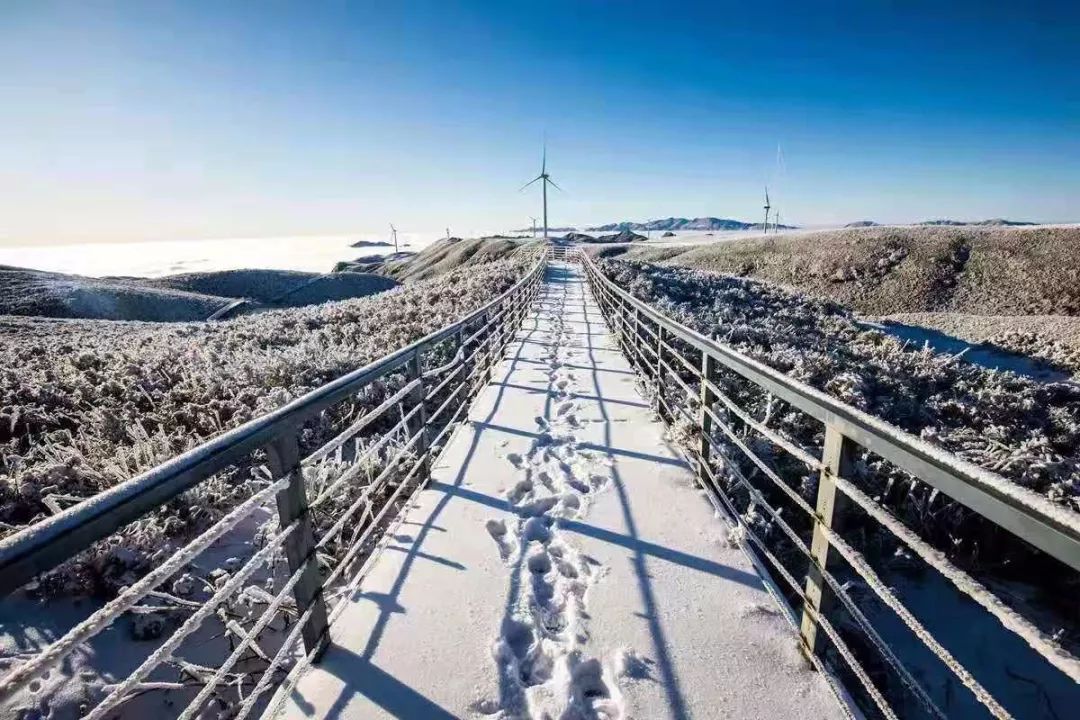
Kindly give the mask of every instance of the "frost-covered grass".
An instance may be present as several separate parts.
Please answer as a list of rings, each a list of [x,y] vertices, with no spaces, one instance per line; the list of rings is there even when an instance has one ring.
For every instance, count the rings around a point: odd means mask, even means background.
[[[523,242],[517,240],[497,237],[471,239],[451,238],[437,241],[415,254],[403,254],[386,258],[378,257],[362,257],[351,263],[345,262],[339,263],[335,270],[379,273],[403,282],[412,282],[427,279],[443,273],[469,266],[478,266],[501,259],[518,252],[530,252],[539,245],[535,241]]]
[[[390,278],[354,272],[324,274],[318,273],[256,269],[171,275],[155,279],[124,277],[87,277],[0,266],[0,315],[132,321],[175,322],[202,321],[237,298],[250,300],[245,310],[254,309],[264,304],[273,307],[296,307],[365,296],[394,287],[397,283]]]
[[[633,294],[657,306],[668,315],[846,403],[884,419],[1074,509],[1080,510],[1080,389],[1072,384],[1041,383],[1009,373],[991,371],[905,343],[881,332],[861,328],[849,312],[835,304],[817,300],[762,283],[702,272],[640,263],[607,260],[602,264],[606,272]]]
[[[981,344],[1038,359],[1044,363],[1073,375],[1074,379],[1080,380],[1080,317],[1056,315],[1018,316],[980,315],[963,313],[896,313],[878,319],[931,328],[971,343]]]
[[[511,286],[525,272],[527,260],[503,260],[449,273],[374,296],[297,309],[274,311],[218,323],[156,324],[2,318],[0,325],[0,530],[5,535],[152,467],[221,432],[245,422],[459,318]],[[128,569],[164,538],[181,538],[204,526],[259,485],[250,468],[240,468],[211,479],[138,524],[121,562],[112,553],[93,559],[65,580],[71,591],[111,591],[125,582]],[[327,439],[366,404],[363,397],[306,428],[301,440],[308,450]],[[373,391],[369,404],[377,403],[382,395]]]
[[[4,370],[0,372],[0,453],[4,475],[0,495],[4,535],[85,498],[454,321],[511,287],[536,260],[532,255],[445,274],[369,298],[266,313],[225,322],[169,325],[0,318]],[[235,648],[240,654],[203,707],[205,713],[230,714],[245,697],[264,704],[270,693],[253,694],[257,683],[272,691],[303,648],[284,644],[300,612],[284,583],[291,573],[279,540],[280,522],[269,490],[248,515],[222,521],[220,540],[180,557],[194,537],[272,481],[264,451],[257,452],[98,543],[4,600],[4,611],[16,619],[0,632],[0,669],[6,672],[58,638],[149,572],[158,572],[154,590],[87,644],[93,651],[68,655],[61,670],[40,674],[33,683],[0,699],[0,717],[39,713],[60,719],[82,717],[142,662],[156,657],[156,669],[129,690],[109,717],[176,717]],[[377,418],[326,458],[306,460],[303,469],[323,595],[331,607],[348,593],[348,585],[419,483],[415,451],[406,447],[416,424],[388,433],[409,406],[392,405],[378,417],[368,413],[405,384],[404,373],[392,372],[306,423],[298,433],[303,457],[362,417]],[[429,411],[449,398],[449,409],[432,428],[429,440],[471,396],[466,391],[450,397],[453,383],[428,400]],[[454,347],[448,340],[423,354],[426,369],[446,366]],[[474,385],[481,370],[478,357],[464,385]],[[270,658],[281,649],[284,663],[271,670]],[[178,643],[173,651],[160,656],[165,641]],[[237,586],[227,597],[218,597],[229,582]],[[270,609],[275,594],[283,593],[283,603]],[[205,608],[214,610],[201,620],[194,615]],[[250,633],[255,643],[237,650]],[[443,375],[428,379],[429,392]]]
[[[858,312],[875,315],[909,312],[946,311],[988,315],[1080,315],[1080,227],[910,227],[858,228],[720,242],[705,245],[668,248],[635,247],[628,250],[627,258],[746,277],[789,286],[814,296],[837,301]]]

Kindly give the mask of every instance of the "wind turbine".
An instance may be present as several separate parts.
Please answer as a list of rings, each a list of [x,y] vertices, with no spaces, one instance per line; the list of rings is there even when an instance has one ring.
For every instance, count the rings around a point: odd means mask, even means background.
[[[392,232],[392,237],[395,249],[395,255],[399,252],[398,248],[397,231],[393,223],[390,223],[390,227]]]
[[[541,173],[535,178],[521,187],[520,192],[538,181],[542,181],[543,197],[543,218],[544,240],[548,239],[549,234],[548,225],[547,198],[547,185],[550,184],[561,191],[561,189],[555,182],[551,180],[549,175],[546,171],[546,143],[545,141],[543,152]]]
[[[767,184],[765,187],[765,202],[764,206],[765,214],[765,220],[763,226],[763,234],[767,234],[769,213],[771,207],[769,199]]]
[[[536,222],[537,218],[535,217],[530,216],[530,218],[532,222],[532,237],[535,238],[536,236]]]

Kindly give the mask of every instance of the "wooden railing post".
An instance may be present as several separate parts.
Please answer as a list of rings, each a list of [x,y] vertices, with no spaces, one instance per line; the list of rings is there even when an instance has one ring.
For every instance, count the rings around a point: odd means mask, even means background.
[[[282,530],[298,520],[300,525],[285,540],[284,547],[290,573],[294,573],[302,567],[304,571],[292,590],[298,612],[302,614],[311,608],[311,614],[301,631],[305,649],[317,658],[328,644],[328,622],[321,578],[315,553],[314,535],[299,454],[299,448],[295,430],[285,433],[265,448],[268,458],[268,468],[275,480],[287,476],[290,482],[275,496]]]
[[[643,355],[642,346],[642,339],[640,313],[639,309],[636,305],[634,308],[634,341],[635,351],[638,356],[635,362],[643,373],[645,362],[641,356]]]
[[[625,299],[618,297],[619,304],[620,338],[625,349],[629,344],[629,340],[627,336],[628,318],[628,310]]]
[[[703,349],[702,354],[699,402],[699,421],[698,425],[700,433],[699,452],[700,465],[698,470],[700,483],[703,488],[709,487],[709,475],[705,468],[710,459],[711,451],[711,443],[712,415],[707,411],[717,399],[708,382],[715,376],[716,360]]]
[[[825,614],[833,599],[822,573],[828,570],[830,559],[830,544],[823,528],[829,528],[837,532],[845,512],[846,496],[838,492],[835,480],[837,476],[850,478],[857,445],[831,425],[827,425],[822,458],[823,464],[818,485],[810,560],[805,588],[806,602],[817,614]],[[817,621],[805,608],[802,615],[800,634],[804,651],[812,656],[817,650]]]
[[[461,353],[463,361],[465,353],[464,347],[465,335],[464,327],[460,326],[454,334],[454,352],[455,356],[459,353]]]
[[[657,399],[657,412],[661,418],[667,420],[667,416],[664,411],[663,374],[662,358],[663,356],[663,344],[664,330],[661,323],[657,321],[656,363],[654,379],[655,379]]]
[[[415,452],[422,457],[419,477],[421,481],[426,480],[429,470],[429,463],[426,455],[428,447],[428,427],[424,385],[422,377],[422,349],[418,347],[410,359],[407,366],[408,381],[419,379],[419,383],[412,393],[413,406],[418,408],[416,414],[410,423],[413,430],[410,434],[410,440],[414,435],[419,434],[419,439],[415,447]]]
[[[480,335],[478,338],[478,353],[480,356],[479,371],[478,375],[482,384],[487,380],[487,372],[491,362],[491,343],[492,331],[488,326],[493,308],[484,312],[481,318],[481,326]]]
[[[662,367],[661,363],[663,348],[663,326],[657,321],[657,331],[656,336],[657,340],[656,345],[656,363],[654,371],[654,378],[657,384],[658,392],[660,384]]]

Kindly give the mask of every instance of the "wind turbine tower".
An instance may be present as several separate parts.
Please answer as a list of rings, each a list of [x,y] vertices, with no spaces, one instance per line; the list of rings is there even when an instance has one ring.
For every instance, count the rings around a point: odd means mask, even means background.
[[[393,223],[390,223],[390,227],[392,232],[392,238],[395,249],[395,254],[399,253],[398,246],[397,231]]]
[[[537,218],[535,217],[530,216],[530,218],[532,222],[532,237],[535,238],[536,236],[536,224]]]
[[[542,159],[542,167],[540,175],[524,185],[520,190],[522,191],[536,182],[542,181],[543,215],[543,236],[546,241],[549,236],[548,220],[547,201],[547,187],[549,184],[559,190],[562,190],[554,181],[550,179],[550,175],[546,171],[546,142],[545,142]]]
[[[769,199],[768,190],[767,186],[765,186],[765,202],[764,206],[765,214],[765,218],[763,226],[763,234],[767,234],[768,229],[769,213],[771,207]]]

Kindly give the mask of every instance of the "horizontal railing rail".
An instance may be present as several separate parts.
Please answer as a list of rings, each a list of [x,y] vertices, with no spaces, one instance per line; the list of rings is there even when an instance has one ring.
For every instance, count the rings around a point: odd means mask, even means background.
[[[687,452],[701,483],[744,533],[750,548],[773,571],[802,606],[798,626],[804,650],[810,660],[821,668],[821,634],[825,635],[883,717],[896,717],[896,711],[827,615],[835,603],[847,610],[882,660],[932,717],[946,715],[864,614],[833,570],[841,558],[886,607],[891,609],[923,645],[951,671],[995,717],[1011,717],[1008,711],[926,628],[838,531],[839,521],[849,506],[857,506],[902,544],[988,612],[1060,672],[1080,683],[1080,662],[1051,636],[1008,606],[851,481],[858,448],[865,449],[966,506],[980,516],[1075,570],[1080,568],[1080,518],[1070,510],[868,414],[864,413],[680,324],[613,283],[585,252],[581,258],[593,293],[621,347],[646,382],[664,421],[692,429]],[[723,391],[717,378],[722,369],[823,424],[825,443],[817,456],[754,418]],[[809,501],[738,433],[730,417],[819,475],[815,501]],[[766,541],[744,520],[730,494],[734,488],[746,493],[752,508],[760,508],[807,564],[804,578],[795,577]],[[740,461],[750,463],[753,471],[775,493],[800,510],[812,525],[808,543],[740,467]]]
[[[537,261],[509,290],[452,324],[318,388],[272,412],[241,425],[130,480],[0,541],[0,594],[8,595],[224,470],[252,460],[261,451],[268,478],[264,486],[55,641],[6,669],[0,679],[0,704],[32,684],[126,613],[169,612],[188,616],[132,673],[109,686],[102,701],[87,709],[86,718],[102,718],[148,688],[187,691],[190,701],[178,717],[198,717],[209,701],[222,701],[227,692],[237,718],[249,715],[291,662],[316,659],[327,641],[327,627],[372,558],[376,540],[393,515],[426,481],[432,460],[514,336],[536,298],[550,251],[537,246],[531,254]],[[160,587],[184,572],[201,553],[221,542],[263,509],[263,518],[272,518],[276,505],[277,529],[262,532],[259,549],[206,586],[207,597],[195,603]],[[319,447],[302,457],[300,435],[305,426],[327,411],[372,390],[378,382],[387,396]],[[220,633],[230,639],[229,656],[213,666],[195,665],[177,656],[213,617],[221,622]],[[283,616],[289,631],[277,630],[273,657],[264,647],[270,622]],[[240,600],[265,607],[262,613],[239,620],[235,604]],[[258,582],[270,582],[275,593],[264,592]],[[331,594],[339,598],[334,608],[327,604]],[[177,668],[178,680],[162,670]],[[425,368],[425,358],[443,364]],[[275,568],[283,555],[284,571]]]

